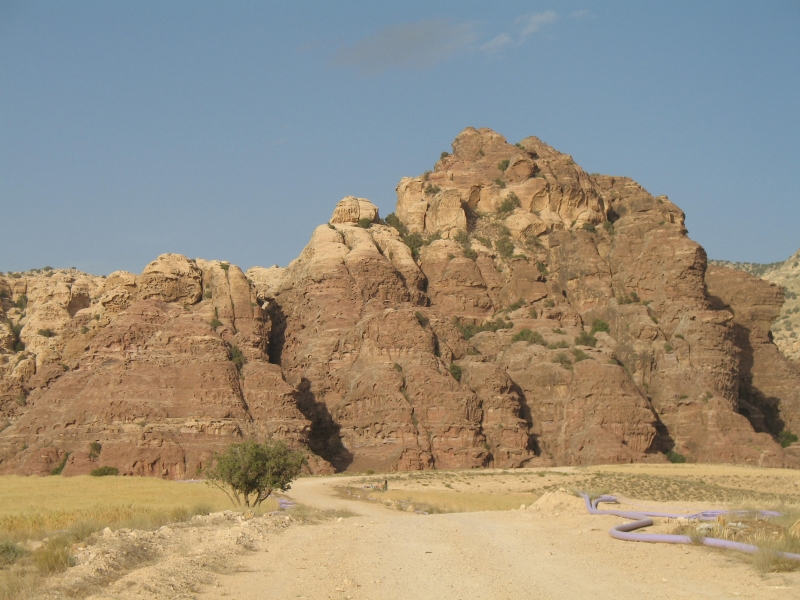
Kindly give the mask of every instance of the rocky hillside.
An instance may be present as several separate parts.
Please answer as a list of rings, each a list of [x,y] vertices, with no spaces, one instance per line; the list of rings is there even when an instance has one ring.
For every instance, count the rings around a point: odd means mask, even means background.
[[[791,359],[800,363],[800,249],[795,254],[785,261],[776,263],[765,264],[753,263],[734,263],[726,261],[708,261],[714,265],[744,271],[783,287],[785,291],[785,300],[778,318],[772,325],[771,329],[774,341],[783,354]]]
[[[215,452],[244,437],[285,439],[306,451],[311,471],[399,470],[679,460],[798,466],[800,444],[782,448],[800,428],[800,372],[773,344],[768,331],[784,300],[782,288],[737,270],[707,267],[704,250],[686,236],[683,212],[665,196],[654,197],[628,178],[586,174],[572,159],[531,136],[513,146],[492,130],[467,128],[429,172],[399,182],[396,212],[381,219],[373,203],[349,196],[336,205],[330,222],[319,226],[300,256],[287,267],[254,268],[245,273],[230,263],[163,254],[139,275],[118,271],[104,279],[69,270],[13,273],[0,278],[0,472],[78,474],[106,464],[127,473],[179,478],[195,476]]]

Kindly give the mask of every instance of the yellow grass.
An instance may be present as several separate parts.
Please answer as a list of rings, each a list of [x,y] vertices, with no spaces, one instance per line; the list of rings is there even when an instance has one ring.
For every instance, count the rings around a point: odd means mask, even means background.
[[[439,512],[479,510],[505,510],[529,504],[544,493],[556,489],[571,491],[601,491],[643,501],[689,504],[698,507],[739,508],[744,506],[763,507],[800,504],[800,471],[789,469],[770,469],[745,466],[693,464],[632,464],[557,468],[433,471],[377,474],[355,479],[352,493],[377,499],[401,500],[429,506]],[[363,486],[382,486],[385,480],[389,482],[389,492],[374,491]]]
[[[351,489],[352,494],[376,500],[400,510],[406,510],[409,505],[419,510],[431,513],[442,513],[509,510],[519,508],[521,504],[529,505],[537,500],[540,495],[527,493],[482,493],[429,490],[390,490],[386,492],[367,490]]]
[[[180,482],[141,477],[37,477],[3,476],[0,480],[0,537],[17,541],[42,537],[53,532],[79,529],[86,533],[105,527],[149,528],[171,521],[182,520],[194,514],[236,508],[222,491],[200,482]],[[274,510],[277,503],[268,499],[262,506],[262,510]]]
[[[71,563],[71,546],[103,528],[151,529],[169,523],[184,521],[197,514],[237,508],[223,492],[202,482],[180,482],[141,477],[37,477],[1,476],[0,481],[0,550],[12,550],[16,555],[22,547],[13,543],[41,539],[45,543],[36,549],[0,562],[0,600],[15,600],[32,596],[48,574],[66,570]],[[255,512],[261,513],[277,509],[277,500],[268,499]]]

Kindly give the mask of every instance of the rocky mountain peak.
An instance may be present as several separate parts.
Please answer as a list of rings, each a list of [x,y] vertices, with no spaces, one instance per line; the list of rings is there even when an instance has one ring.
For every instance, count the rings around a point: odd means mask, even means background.
[[[466,128],[429,173],[400,180],[396,212],[381,220],[375,204],[349,195],[336,205],[330,222],[317,226],[302,253],[286,267],[254,267],[245,272],[228,262],[164,254],[137,275],[119,270],[104,279],[71,270],[47,269],[0,276],[0,472],[81,474],[99,465],[117,466],[122,473],[193,478],[218,450],[242,438],[280,438],[305,451],[312,472],[502,467],[678,460],[793,466],[800,464],[800,444],[781,448],[782,433],[800,431],[800,371],[773,343],[770,332],[786,293],[778,286],[726,267],[707,268],[704,249],[687,237],[683,212],[664,196],[654,197],[630,178],[586,173],[570,158],[531,136],[514,145],[492,130]]]

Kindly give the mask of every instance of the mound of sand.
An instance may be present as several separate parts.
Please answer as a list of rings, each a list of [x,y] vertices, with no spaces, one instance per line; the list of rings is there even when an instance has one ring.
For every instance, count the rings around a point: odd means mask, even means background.
[[[572,515],[586,514],[586,509],[584,500],[562,489],[559,490],[547,492],[535,502],[529,506],[527,510],[536,512],[540,514],[552,516],[567,514]]]

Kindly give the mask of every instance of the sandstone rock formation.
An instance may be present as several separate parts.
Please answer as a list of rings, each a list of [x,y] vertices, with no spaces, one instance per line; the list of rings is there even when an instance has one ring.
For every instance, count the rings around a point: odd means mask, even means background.
[[[783,354],[800,365],[800,249],[785,261],[769,264],[747,263],[734,263],[726,261],[709,261],[710,264],[741,270],[776,284],[784,288],[785,296],[783,305],[780,309],[780,316],[772,322],[771,329],[774,342]]]
[[[398,186],[397,212],[381,220],[376,206],[364,198],[347,197],[336,205],[330,222],[317,228],[300,256],[286,267],[254,267],[245,273],[230,263],[163,254],[137,275],[120,271],[103,278],[68,270],[29,272],[0,278],[0,472],[79,474],[105,464],[118,467],[123,473],[192,478],[227,444],[245,438],[281,438],[306,451],[313,472],[462,468],[668,460],[683,455],[689,461],[798,466],[800,445],[785,450],[775,441],[782,430],[800,431],[800,374],[771,341],[769,329],[783,302],[782,289],[726,267],[706,269],[705,251],[686,236],[683,212],[664,196],[654,197],[629,178],[586,174],[572,159],[532,137],[513,145],[492,130],[468,128],[455,139],[452,152],[421,177],[403,179]]]
[[[739,350],[739,411],[747,416],[757,431],[766,432],[800,432],[800,366],[785,357],[773,342],[769,327],[775,320],[784,301],[784,290],[780,287],[737,270],[731,270],[723,267],[713,266],[708,269],[706,280],[712,302],[719,308],[733,313],[735,342]]]

